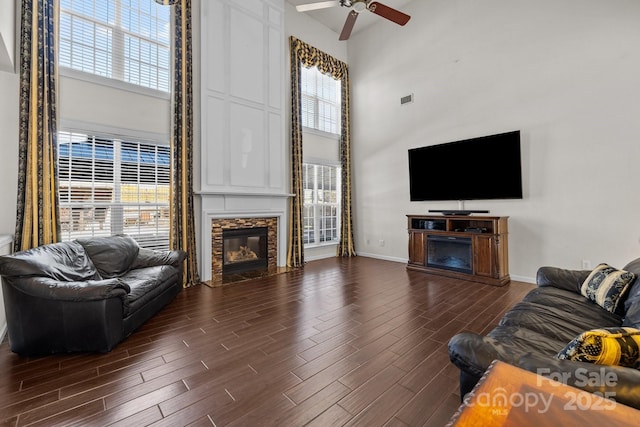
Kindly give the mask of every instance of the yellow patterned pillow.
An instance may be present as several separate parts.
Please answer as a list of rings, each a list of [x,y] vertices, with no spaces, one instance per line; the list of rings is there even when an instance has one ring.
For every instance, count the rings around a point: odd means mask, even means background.
[[[581,294],[611,313],[615,313],[621,302],[623,297],[629,286],[636,278],[635,273],[622,270],[618,270],[605,263],[601,263],[593,270],[583,283],[581,287]]]
[[[616,365],[640,369],[640,329],[625,327],[611,328],[594,329],[583,333],[574,339],[562,350],[557,355],[558,358],[604,365]]]

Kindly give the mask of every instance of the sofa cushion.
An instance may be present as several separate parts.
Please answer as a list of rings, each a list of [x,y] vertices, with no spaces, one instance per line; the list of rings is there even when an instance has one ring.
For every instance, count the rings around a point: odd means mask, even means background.
[[[574,339],[563,349],[556,355],[560,359],[567,359],[575,361],[592,363],[606,365],[615,365],[636,368],[640,368],[640,330],[632,328],[624,328],[604,328],[585,331]]]
[[[179,250],[153,250],[145,248],[140,248],[137,256],[130,268],[133,269],[164,265],[170,265],[177,268],[180,268],[181,264],[187,256],[186,252]]]
[[[583,283],[581,289],[581,294],[599,305],[606,310],[612,313],[618,312],[618,307],[622,307],[623,298],[631,283],[636,279],[636,275],[631,272],[623,270],[618,270],[605,263],[601,263],[595,268]]]
[[[89,239],[78,239],[77,241],[82,245],[94,264],[102,278],[107,278],[120,277],[129,270],[131,265],[138,255],[139,246],[135,240],[129,236],[125,235],[115,235],[117,236],[97,237]]]
[[[71,281],[100,280],[98,272],[92,261],[87,255],[83,247],[77,242],[72,241],[45,245],[8,255],[0,256],[0,275],[11,277],[48,277],[60,281]]]
[[[558,340],[559,344],[551,355],[555,355],[568,342],[580,333],[586,330],[602,327],[619,327],[623,321],[619,315],[605,311],[598,305],[577,293],[553,287],[541,287],[532,290],[518,303],[513,306],[500,320],[499,325],[527,329],[537,332],[542,335]],[[533,346],[530,351],[534,350]]]
[[[125,317],[143,307],[146,303],[165,291],[167,287],[176,283],[176,278],[178,275],[179,270],[171,266],[163,265],[165,266],[158,266],[134,269],[121,276],[121,280],[125,282],[131,289],[128,297],[128,304],[125,311]]]

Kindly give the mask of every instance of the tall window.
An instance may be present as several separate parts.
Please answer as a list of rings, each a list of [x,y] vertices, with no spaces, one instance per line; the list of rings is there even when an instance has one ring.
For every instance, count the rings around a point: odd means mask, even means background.
[[[312,132],[304,137],[303,153],[312,153],[310,158],[305,158],[303,165],[303,178],[304,200],[303,214],[304,228],[304,242],[307,247],[339,242],[340,236],[340,169],[337,149],[340,137],[341,105],[341,82],[321,73],[316,67],[309,68],[301,67],[302,123],[304,130]]]
[[[59,64],[64,67],[169,93],[170,79],[170,8],[158,4],[153,0],[60,0],[60,23]]]
[[[303,163],[304,214],[304,245],[319,245],[339,241],[340,199],[340,167]]]
[[[333,78],[318,71],[317,67],[307,68],[302,66],[301,79],[302,113],[302,126],[333,134],[340,135],[341,109],[341,82]]]
[[[60,132],[58,136],[58,158],[60,186],[59,194],[62,240],[119,234],[128,234],[138,241],[141,246],[156,249],[169,249],[169,231],[170,153],[168,145],[163,145],[76,133]]]

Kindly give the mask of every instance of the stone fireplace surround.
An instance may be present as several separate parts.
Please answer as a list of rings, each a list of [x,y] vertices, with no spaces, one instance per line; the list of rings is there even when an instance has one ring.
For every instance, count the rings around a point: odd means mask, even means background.
[[[232,220],[240,224],[250,221],[259,221],[271,219],[275,224],[275,243],[275,254],[269,254],[274,257],[277,268],[286,266],[288,202],[290,194],[275,193],[239,193],[199,192],[198,196],[200,203],[199,233],[200,239],[198,252],[199,256],[198,263],[202,280],[206,282],[214,280],[213,267],[213,255],[212,250],[213,246],[212,231],[214,222]],[[271,267],[273,261],[269,259],[269,267]],[[268,233],[272,233],[271,227]]]
[[[268,269],[274,270],[277,266],[277,243],[278,221],[276,217],[253,218],[227,218],[213,219],[211,222],[211,264],[212,282],[218,282],[222,280],[223,270],[223,230],[232,230],[263,227],[267,227],[267,249]]]

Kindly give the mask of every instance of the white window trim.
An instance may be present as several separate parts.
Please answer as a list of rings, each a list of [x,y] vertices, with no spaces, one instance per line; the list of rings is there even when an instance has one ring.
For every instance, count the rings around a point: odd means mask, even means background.
[[[59,66],[59,72],[60,76],[72,79],[91,83],[128,92],[140,94],[168,101],[171,97],[171,93],[142,86],[106,77],[75,69],[63,66]]]
[[[119,139],[129,140],[133,138],[140,142],[151,143],[165,145],[170,145],[170,136],[165,133],[154,133],[150,132],[111,126],[101,124],[61,118],[58,131],[64,132],[83,133],[91,135],[98,134],[101,136]]]
[[[330,166],[334,167],[341,168],[342,166],[341,162],[333,160],[321,158],[309,157],[310,158],[305,157],[303,161],[303,163],[311,164],[315,165],[324,166]]]
[[[341,134],[332,133],[305,126],[301,126],[304,133],[314,134],[322,137],[335,139],[339,142],[341,138]]]

